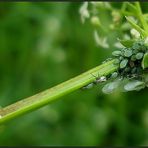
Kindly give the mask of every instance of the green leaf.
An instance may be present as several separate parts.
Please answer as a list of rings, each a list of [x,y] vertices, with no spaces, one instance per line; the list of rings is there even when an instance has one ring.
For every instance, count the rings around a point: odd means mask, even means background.
[[[146,37],[147,35],[147,33],[140,27],[131,19],[130,18],[125,16],[127,20],[133,28],[137,30],[143,37]]]
[[[137,13],[137,9],[136,6],[135,6],[129,2],[126,2],[127,6],[128,9],[129,7],[130,12],[134,13],[135,15]]]
[[[122,11],[123,14],[127,16],[133,16],[137,14],[127,11]]]
[[[132,47],[132,46],[135,41],[136,40],[122,40],[118,39],[120,43],[124,46],[128,48],[131,47]]]
[[[142,63],[142,68],[144,69],[148,68],[148,53],[146,53],[143,58]]]

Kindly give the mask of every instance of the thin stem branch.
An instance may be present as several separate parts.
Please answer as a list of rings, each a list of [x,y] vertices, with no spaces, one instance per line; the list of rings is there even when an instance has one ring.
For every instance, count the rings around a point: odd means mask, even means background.
[[[113,64],[115,60],[111,60],[86,72],[81,74],[78,76],[60,84],[56,86],[39,93],[35,95],[19,101],[15,103],[0,109],[0,124],[1,124],[19,116],[26,113],[34,110],[41,107],[46,105],[58,99],[60,99],[60,97],[70,93],[86,85],[95,80],[95,77],[92,76],[94,75],[104,76],[117,70],[119,68]]]
[[[139,19],[143,27],[147,34],[148,37],[148,25],[146,21],[142,12],[141,7],[139,2],[136,2],[136,6],[138,11],[137,16]]]

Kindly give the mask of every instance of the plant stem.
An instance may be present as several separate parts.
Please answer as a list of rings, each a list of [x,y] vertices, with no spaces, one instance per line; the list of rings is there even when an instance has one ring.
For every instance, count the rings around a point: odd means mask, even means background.
[[[1,124],[19,116],[26,113],[34,110],[48,104],[49,103],[58,99],[60,99],[60,97],[70,93],[94,81],[95,79],[96,78],[92,75],[100,76],[99,77],[107,75],[117,70],[118,68],[119,67],[114,65],[114,60],[111,60],[86,72],[81,74],[78,76],[60,84],[56,86],[39,93],[35,95],[19,101],[13,104],[12,104],[0,109],[0,124]]]
[[[142,12],[141,7],[139,2],[136,2],[136,6],[138,11],[137,16],[139,19],[143,27],[146,32],[146,33],[148,37],[148,26],[147,22],[146,22]]]

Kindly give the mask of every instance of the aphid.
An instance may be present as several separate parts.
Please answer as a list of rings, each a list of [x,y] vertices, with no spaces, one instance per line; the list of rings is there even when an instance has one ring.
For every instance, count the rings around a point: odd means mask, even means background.
[[[137,60],[135,55],[132,55],[131,57],[131,61],[136,61]]]
[[[138,52],[138,50],[136,48],[134,51],[133,49],[133,54],[137,54]]]
[[[120,55],[119,60],[123,60],[125,58],[121,56]]]
[[[138,74],[142,73],[143,69],[141,67],[137,67],[136,70],[137,70],[137,74]]]
[[[94,85],[94,83],[89,83],[89,84],[84,86],[81,88],[82,90],[91,89]]]
[[[113,51],[112,54],[114,56],[120,56],[121,55],[121,51],[119,50],[117,51]]]
[[[130,67],[134,67],[135,65],[133,61],[129,61],[129,63]]]
[[[119,64],[120,62],[120,60],[119,59],[115,59],[114,64]]]
[[[114,79],[117,78],[118,74],[119,73],[116,72],[112,73],[112,74],[110,78]]]
[[[96,75],[90,74],[96,78],[93,82],[86,85],[81,88],[82,90],[91,89],[93,86],[99,84],[97,83],[105,82],[106,81],[106,77],[105,76],[99,77],[94,76]]]
[[[145,87],[145,83],[141,81],[135,80],[134,81],[128,82],[124,87],[124,88],[126,91],[130,91],[137,90],[138,91],[144,88]]]
[[[126,73],[130,72],[130,67],[126,67],[125,70],[125,72],[128,72]]]
[[[125,59],[121,61],[120,66],[121,69],[125,68],[128,62],[128,59]]]
[[[107,80],[105,76],[103,76],[101,77],[96,79],[94,82],[96,84],[103,82],[105,82]]]
[[[106,84],[102,89],[102,90],[105,94],[109,94],[113,92],[118,86],[119,83],[116,81],[115,82],[111,82]]]
[[[138,60],[142,59],[142,58],[144,54],[140,52],[136,54],[136,59]]]
[[[107,80],[106,76],[104,76],[98,77],[100,76],[96,77],[96,76],[92,74],[92,77],[93,75],[96,79],[92,82],[96,85],[99,83],[104,82]]]
[[[138,43],[134,43],[133,45],[133,49],[138,50],[140,47]]]
[[[126,49],[124,53],[125,58],[126,57],[130,57],[132,54],[132,50],[130,49]]]
[[[132,75],[133,74],[136,72],[137,68],[135,66],[131,71]]]
[[[148,48],[146,46],[142,46],[141,49],[141,51],[145,52],[145,50],[146,52]]]

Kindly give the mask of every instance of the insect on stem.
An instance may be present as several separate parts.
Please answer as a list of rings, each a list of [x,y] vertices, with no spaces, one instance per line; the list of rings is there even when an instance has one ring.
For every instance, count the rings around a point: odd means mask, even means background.
[[[89,89],[93,87],[93,86],[98,84],[102,82],[105,82],[107,80],[105,76],[101,76],[101,78],[98,73],[98,76],[95,76],[95,75],[91,73],[92,76],[95,77],[95,80],[92,82],[82,87],[82,90]]]
[[[100,78],[99,73],[97,78],[96,76],[92,74],[96,79],[93,83],[96,84],[100,84],[98,83],[105,82],[107,80],[106,77],[107,76],[101,76]]]

